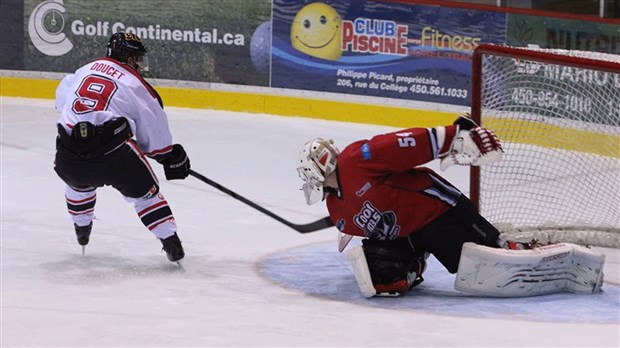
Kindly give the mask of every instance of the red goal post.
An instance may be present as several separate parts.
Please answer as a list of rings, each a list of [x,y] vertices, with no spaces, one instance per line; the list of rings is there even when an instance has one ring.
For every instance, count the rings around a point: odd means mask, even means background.
[[[470,197],[483,215],[503,232],[515,239],[526,240],[534,238],[550,242],[567,242],[620,248],[620,56],[593,52],[520,48],[484,44],[477,47],[472,57],[472,117],[480,124],[495,131],[504,144],[505,156],[501,162],[480,167],[472,167],[470,181]]]

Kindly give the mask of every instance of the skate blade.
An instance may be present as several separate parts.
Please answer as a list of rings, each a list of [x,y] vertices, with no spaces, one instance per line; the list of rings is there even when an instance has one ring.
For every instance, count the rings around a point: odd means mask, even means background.
[[[381,292],[374,295],[377,297],[397,297],[402,296],[402,294],[398,292]]]
[[[85,246],[81,246],[82,256],[85,256]]]

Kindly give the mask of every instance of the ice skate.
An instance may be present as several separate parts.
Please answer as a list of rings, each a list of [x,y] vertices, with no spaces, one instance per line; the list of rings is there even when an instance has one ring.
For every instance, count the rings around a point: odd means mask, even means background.
[[[179,261],[184,258],[185,254],[180,240],[176,233],[169,237],[164,239],[160,239],[163,245],[163,249],[166,253],[167,257],[171,262],[175,262],[180,265],[181,265]]]
[[[89,242],[89,240],[92,228],[92,221],[89,225],[83,226],[79,226],[76,224],[74,224],[75,230],[76,235],[78,243],[82,248],[82,256],[86,255],[85,254],[85,247]]]

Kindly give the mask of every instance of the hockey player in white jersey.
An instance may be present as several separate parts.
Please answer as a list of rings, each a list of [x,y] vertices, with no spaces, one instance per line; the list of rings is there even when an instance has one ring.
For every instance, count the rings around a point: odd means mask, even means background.
[[[56,144],[55,171],[66,184],[66,201],[69,213],[73,221],[78,243],[84,248],[89,242],[93,222],[97,188],[108,185],[118,190],[128,202],[132,202],[141,221],[161,242],[169,260],[175,262],[181,260],[185,254],[178,235],[174,217],[168,203],[159,191],[158,181],[146,157],[150,157],[163,165],[167,180],[184,179],[189,175],[190,161],[183,147],[179,144],[174,144],[161,98],[152,86],[143,79],[140,72],[148,70],[147,51],[138,36],[128,33],[114,33],[108,42],[106,57],[90,62],[62,80],[56,91],[56,109],[60,112]]]

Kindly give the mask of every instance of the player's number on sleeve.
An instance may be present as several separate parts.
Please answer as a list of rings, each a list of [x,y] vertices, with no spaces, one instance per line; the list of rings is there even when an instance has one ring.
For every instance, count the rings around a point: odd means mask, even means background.
[[[74,101],[72,107],[73,111],[78,114],[89,112],[106,110],[111,99],[117,89],[116,82],[106,77],[93,75],[89,75],[83,79],[79,87],[75,93],[77,97]]]
[[[398,137],[398,142],[400,147],[413,147],[416,145],[416,141],[414,137],[410,135],[412,135],[413,134],[409,132],[407,133],[400,133],[396,134]]]

